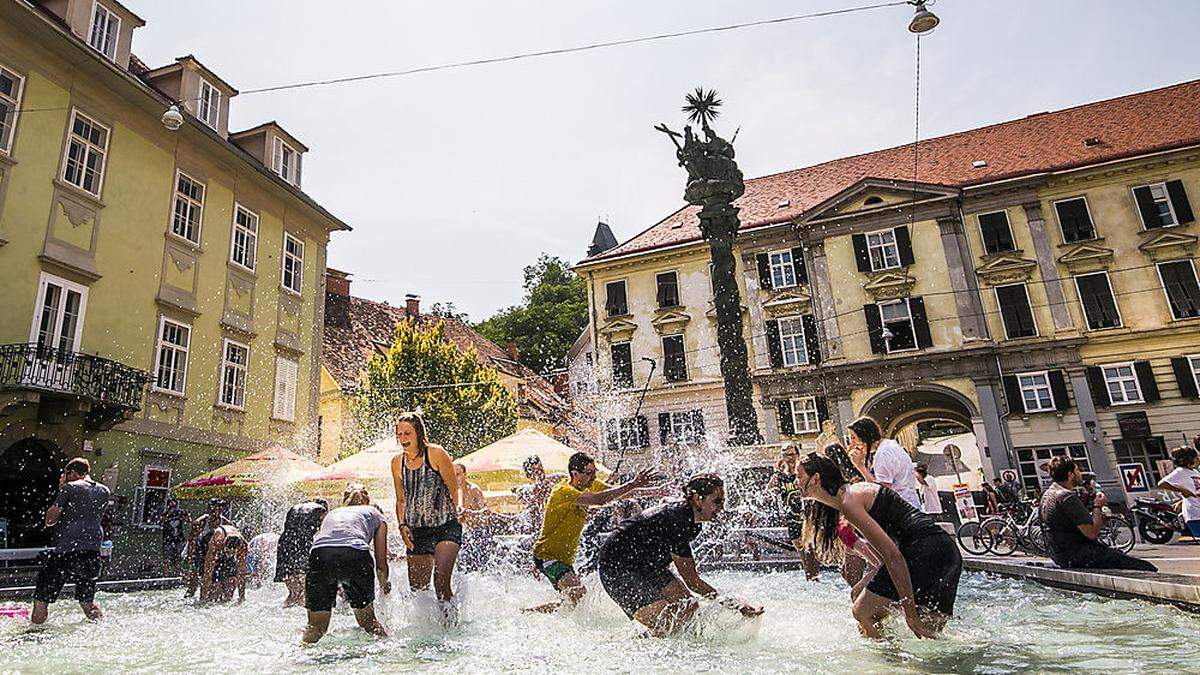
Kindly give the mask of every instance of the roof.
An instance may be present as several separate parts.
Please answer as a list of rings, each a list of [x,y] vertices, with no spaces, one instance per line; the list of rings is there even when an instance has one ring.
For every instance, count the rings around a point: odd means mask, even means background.
[[[405,308],[351,296],[326,293],[326,304],[322,361],[330,375],[344,391],[359,385],[359,377],[372,356],[391,346],[396,325],[407,318]],[[554,391],[553,386],[533,370],[511,359],[507,352],[463,322],[455,319],[421,315],[418,319],[423,322],[442,321],[448,338],[462,351],[474,347],[479,362],[525,383],[524,396],[517,398],[520,418],[553,420],[560,417],[568,406]]]
[[[269,129],[273,129],[282,136],[289,144],[294,146],[302,152],[306,152],[310,149],[302,143],[285,129],[276,120],[272,120],[260,124],[245,130],[230,133],[230,138],[234,140],[258,134],[264,133]]]
[[[618,243],[608,224],[600,220],[597,225],[592,242],[588,250],[588,256],[598,255],[618,245]]]
[[[224,87],[230,92],[229,97],[238,95],[238,90],[222,78],[208,68],[193,55],[189,54],[184,56],[177,57],[173,63],[147,70],[144,74],[144,77],[152,79],[166,73],[181,69],[188,63],[195,65],[205,77],[206,80],[211,80]]]
[[[1047,172],[1063,170],[1200,144],[1200,79],[1057,111],[1038,113],[1019,119],[926,140],[919,141],[916,180],[961,188]],[[735,202],[740,209],[743,230],[787,222],[866,177],[913,181],[913,143],[905,145],[839,159],[807,167],[747,180],[745,194]],[[615,248],[587,258],[582,264],[701,240],[696,206],[686,206]],[[978,159],[988,163],[983,167],[972,166]],[[1099,139],[1099,143],[1085,144],[1086,139]]]

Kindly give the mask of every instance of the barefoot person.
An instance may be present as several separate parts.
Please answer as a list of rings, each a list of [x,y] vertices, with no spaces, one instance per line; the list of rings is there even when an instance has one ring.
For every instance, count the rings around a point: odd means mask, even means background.
[[[894,604],[900,604],[909,627],[917,637],[933,637],[952,613],[962,566],[961,556],[953,539],[931,519],[886,487],[872,482],[848,484],[834,461],[812,452],[797,465],[797,478],[804,487],[806,496],[818,502],[805,526],[805,542],[822,558],[828,559],[837,555],[839,513],[868,541],[885,563],[853,603],[853,615],[865,636],[875,638],[881,635],[880,623]]]
[[[226,516],[227,504],[226,500],[219,498],[211,498],[208,504],[208,511],[197,518],[192,522],[186,549],[186,558],[190,564],[187,579],[188,586],[184,598],[192,597],[196,592],[202,578],[205,550],[200,544],[201,539],[207,540],[217,526],[234,524]]]
[[[802,545],[802,532],[805,512],[801,487],[796,480],[795,467],[799,454],[798,447],[791,445],[783,447],[781,459],[776,463],[776,470],[769,483],[769,488],[778,492],[782,501],[787,523],[788,538],[801,558],[801,564],[807,581],[818,581],[820,568],[815,555]]]
[[[403,451],[392,458],[391,467],[396,497],[396,511],[402,539],[407,549],[407,562],[410,587],[415,591],[429,587],[431,576],[438,601],[447,602],[452,598],[451,579],[462,541],[462,527],[457,517],[462,502],[452,458],[440,445],[428,444],[424,420],[418,413],[405,413],[396,422],[396,439]]]
[[[180,507],[177,500],[170,499],[165,510],[160,519],[162,542],[162,573],[166,576],[174,577],[180,575],[181,564],[187,541],[187,531],[189,520],[187,513]]]
[[[688,481],[683,488],[684,501],[669,502],[647,510],[621,523],[613,534],[601,547],[599,557],[599,575],[604,589],[629,617],[648,627],[654,636],[664,636],[679,630],[688,622],[699,606],[692,593],[715,599],[719,593],[699,576],[690,543],[701,531],[700,523],[713,520],[723,508],[725,496],[723,480],[714,474],[700,474]],[[726,603],[748,617],[761,615],[762,608],[730,600]],[[673,563],[683,581],[669,571]]]
[[[107,487],[91,479],[89,461],[83,458],[75,458],[67,463],[60,479],[59,493],[45,515],[45,526],[54,528],[55,548],[49,554],[37,577],[32,611],[30,617],[33,624],[42,624],[47,620],[49,604],[54,603],[68,579],[75,583],[74,595],[86,617],[93,620],[100,618],[102,613],[94,601],[97,582],[101,572],[100,548],[105,536],[101,524],[110,493]]]
[[[274,581],[284,583],[289,595],[284,599],[284,607],[304,604],[304,593],[305,579],[313,538],[319,530],[323,519],[328,511],[328,505],[325,499],[314,499],[291,506],[285,517],[285,522],[276,551],[276,561]]]
[[[248,542],[238,529],[231,525],[223,525],[216,528],[199,543],[204,556],[203,572],[200,593],[200,602],[227,602],[233,599],[235,588],[237,592],[239,604],[244,602],[247,577]]]
[[[587,592],[573,566],[581,535],[586,523],[589,508],[601,506],[622,498],[660,479],[652,470],[642,470],[631,480],[615,488],[596,479],[597,468],[593,459],[585,453],[576,452],[568,460],[569,480],[561,482],[551,491],[541,532],[533,547],[533,561],[535,566],[561,594],[561,599],[525,611],[555,612],[564,602],[573,607]]]
[[[327,632],[339,587],[353,611],[358,625],[369,633],[385,637],[386,632],[376,617],[373,607],[376,578],[383,593],[390,594],[387,542],[387,527],[382,511],[370,503],[369,495],[364,485],[353,483],[347,486],[343,496],[343,506],[331,511],[325,516],[313,541],[305,578],[305,604],[307,611],[307,625],[303,637],[304,643],[316,643]]]

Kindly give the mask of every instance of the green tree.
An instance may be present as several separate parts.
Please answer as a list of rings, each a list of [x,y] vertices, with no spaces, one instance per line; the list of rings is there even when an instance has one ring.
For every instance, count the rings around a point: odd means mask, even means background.
[[[425,419],[430,442],[443,445],[453,457],[464,455],[515,432],[517,419],[517,401],[505,388],[496,370],[479,362],[473,349],[463,352],[446,337],[444,324],[440,321],[424,324],[409,320],[397,325],[392,346],[385,353],[377,354],[367,364],[364,382],[350,398],[351,429],[349,446],[353,452],[391,434],[395,418],[402,412],[420,409]]]
[[[524,298],[522,304],[506,308],[475,327],[481,334],[503,347],[511,340],[518,346],[520,362],[541,374],[563,367],[567,351],[587,324],[587,299],[585,284],[562,259],[543,253],[536,264],[524,267]]]

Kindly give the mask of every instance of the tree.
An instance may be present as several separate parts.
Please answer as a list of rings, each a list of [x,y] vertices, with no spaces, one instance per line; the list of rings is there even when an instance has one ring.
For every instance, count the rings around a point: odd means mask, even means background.
[[[543,253],[536,264],[524,267],[524,298],[522,304],[504,309],[475,327],[481,334],[503,347],[511,340],[517,345],[521,363],[539,373],[545,373],[563,367],[566,353],[587,324],[587,297],[584,282],[570,270],[569,265],[559,258]]]
[[[464,455],[515,432],[517,419],[517,401],[505,388],[496,370],[479,362],[473,349],[463,352],[446,337],[444,324],[407,320],[396,326],[393,344],[386,352],[373,356],[366,367],[364,382],[349,399],[352,422],[349,446],[357,450],[392,434],[395,418],[403,411],[420,410],[427,424],[429,442],[443,445],[452,456]]]
[[[427,313],[432,316],[440,318],[456,320],[463,323],[469,323],[469,318],[467,312],[459,312],[454,302],[450,301],[445,303],[437,302],[432,304]]]

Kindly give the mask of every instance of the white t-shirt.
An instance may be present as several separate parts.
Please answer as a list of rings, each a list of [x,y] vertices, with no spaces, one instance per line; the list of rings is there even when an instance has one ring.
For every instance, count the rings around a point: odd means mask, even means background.
[[[1197,496],[1184,499],[1182,511],[1185,521],[1200,520],[1200,470],[1178,467],[1165,477],[1164,481],[1174,486],[1188,490]]]
[[[914,465],[908,453],[895,441],[891,439],[885,439],[880,442],[875,454],[872,470],[878,482],[891,484],[891,489],[907,502],[919,510],[922,508],[921,501],[917,494]]]
[[[920,493],[922,503],[924,512],[928,514],[941,514],[943,511],[936,485],[932,477],[929,477],[926,484],[922,486],[918,481],[917,487]]]

